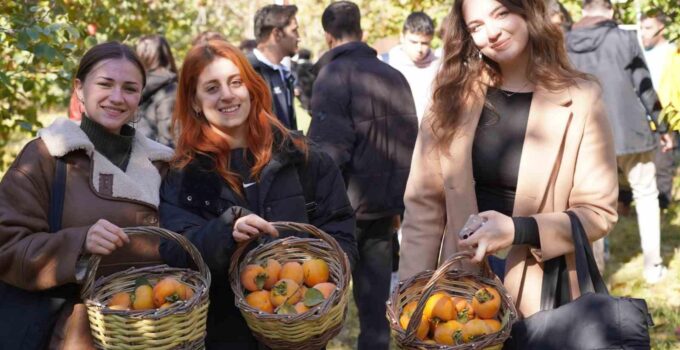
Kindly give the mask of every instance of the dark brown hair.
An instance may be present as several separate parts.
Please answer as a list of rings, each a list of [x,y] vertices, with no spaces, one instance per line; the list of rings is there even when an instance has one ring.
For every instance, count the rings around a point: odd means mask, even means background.
[[[322,15],[322,26],[325,32],[330,33],[335,39],[352,38],[356,38],[360,39],[362,37],[361,20],[361,15],[359,7],[355,3],[348,1],[336,1],[327,6]]]
[[[489,77],[491,86],[499,86],[503,82],[499,65],[486,57],[479,59],[479,50],[475,45],[464,21],[462,7],[465,0],[455,0],[453,5],[443,24],[444,34],[444,51],[440,70],[434,82],[432,107],[430,113],[433,118],[432,128],[439,147],[446,150],[462,122],[461,114],[470,104],[473,99],[484,99],[481,92],[484,82],[483,77]],[[557,26],[551,23],[546,11],[544,0],[497,0],[510,11],[521,16],[526,20],[529,34],[528,48],[529,52],[528,73],[528,80],[550,90],[558,91],[575,84],[577,79],[590,79],[589,76],[572,68],[568,58],[561,29]]]
[[[139,70],[143,79],[143,87],[146,83],[146,76],[144,66],[133,50],[128,46],[116,41],[112,41],[96,45],[89,49],[81,59],[78,66],[75,77],[82,82],[86,81],[87,76],[94,67],[100,62],[111,59],[126,59],[135,65]]]
[[[290,24],[292,20],[295,16],[298,10],[295,5],[267,5],[256,12],[254,19],[254,30],[255,40],[259,43],[265,42],[269,37],[272,31],[277,28],[281,30]]]
[[[177,68],[170,46],[165,38],[159,35],[148,35],[140,38],[136,46],[136,52],[144,65],[147,71],[152,71],[160,68],[164,68],[174,73],[177,73]]]

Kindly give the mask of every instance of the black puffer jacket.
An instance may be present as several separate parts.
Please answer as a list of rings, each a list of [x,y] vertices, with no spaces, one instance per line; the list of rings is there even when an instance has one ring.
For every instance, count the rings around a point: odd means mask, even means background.
[[[173,137],[171,131],[172,115],[176,98],[177,80],[177,75],[167,70],[157,70],[147,73],[147,83],[143,91],[138,112],[138,121],[136,127],[137,132],[140,132],[149,138],[170,147],[174,147]]]
[[[236,246],[231,233],[234,221],[249,212],[234,205],[242,202],[216,172],[207,170],[213,168],[212,161],[206,157],[200,157],[181,171],[170,171],[161,187],[160,226],[184,234],[200,251],[212,274],[206,344],[209,349],[256,349],[256,343],[234,302],[234,295],[229,284],[228,270],[230,261]],[[264,169],[259,184],[259,209],[251,208],[253,212],[269,221],[289,221],[310,223],[333,236],[345,252],[353,266],[357,258],[357,250],[354,235],[355,221],[340,172],[327,155],[311,147],[306,164],[303,154],[296,149],[290,143],[278,149]],[[190,257],[180,248],[171,242],[161,242],[160,252],[165,262],[174,266],[188,266]],[[300,179],[301,175],[307,183],[316,184],[311,191],[304,191]],[[313,192],[313,203],[303,194]],[[291,233],[280,232],[282,237]]]
[[[617,155],[645,152],[654,149],[658,143],[657,137],[652,131],[647,120],[647,114],[656,122],[660,107],[657,96],[653,88],[650,74],[634,31],[620,30],[615,22],[601,17],[586,17],[572,27],[572,31],[567,34],[567,48],[570,59],[577,69],[596,76],[602,85],[605,108],[613,129],[615,145]],[[659,132],[665,130],[665,125],[658,125]]]
[[[312,119],[309,132],[310,138],[321,145],[322,149],[328,152],[341,169],[348,187],[347,191],[357,218],[361,220],[372,220],[402,213],[404,209],[403,197],[411,163],[411,158],[417,134],[418,124],[414,103],[408,82],[400,72],[378,59],[376,51],[362,42],[350,42],[334,48],[321,57],[317,64],[318,76],[313,86],[312,103]]]

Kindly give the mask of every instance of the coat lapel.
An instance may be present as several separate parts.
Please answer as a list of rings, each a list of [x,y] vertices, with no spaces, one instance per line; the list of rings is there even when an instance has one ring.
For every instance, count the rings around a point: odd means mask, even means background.
[[[551,92],[539,86],[535,92],[531,104],[525,138],[520,163],[513,214],[515,216],[529,215],[539,212],[548,187],[550,178],[554,175],[564,141],[566,129],[571,119],[571,97],[568,90],[557,92]]]

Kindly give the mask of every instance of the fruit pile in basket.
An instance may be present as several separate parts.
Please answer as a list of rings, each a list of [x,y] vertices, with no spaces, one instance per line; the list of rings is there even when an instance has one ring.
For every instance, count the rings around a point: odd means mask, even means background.
[[[327,300],[337,288],[335,283],[329,282],[330,272],[328,264],[322,259],[316,258],[306,259],[302,263],[295,261],[287,261],[282,264],[276,259],[270,258],[260,264],[250,264],[245,266],[240,273],[240,281],[247,294],[244,299],[248,305],[265,313],[276,314],[302,314]]]
[[[417,338],[427,343],[452,346],[470,343],[482,336],[499,332],[503,327],[499,315],[501,304],[501,298],[499,292],[493,287],[488,286],[478,289],[470,301],[460,296],[454,296],[442,291],[434,293],[427,300],[422,315],[422,320],[418,326],[416,333]],[[412,301],[404,306],[399,321],[402,328],[406,330],[417,305],[417,301]]]
[[[127,292],[123,291],[114,294],[108,302],[107,307],[114,310],[139,310],[162,309],[170,307],[176,302],[185,301],[189,299],[193,296],[194,292],[192,288],[173,277],[166,277],[153,284],[145,277],[136,278],[134,292]]]

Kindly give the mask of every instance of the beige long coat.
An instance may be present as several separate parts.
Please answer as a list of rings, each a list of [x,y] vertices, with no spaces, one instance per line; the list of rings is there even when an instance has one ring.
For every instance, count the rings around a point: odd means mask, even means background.
[[[505,285],[523,316],[531,315],[539,310],[542,278],[542,261],[566,254],[572,289],[572,298],[578,296],[570,222],[565,210],[574,211],[583,223],[591,242],[603,237],[609,232],[617,220],[615,206],[618,194],[617,170],[611,127],[604,111],[600,87],[594,82],[580,81],[578,84],[559,92],[552,92],[539,86],[533,96],[520,163],[513,216],[532,216],[538,222],[541,249],[531,249],[526,245],[512,246],[507,256]],[[434,269],[448,257],[458,251],[457,233],[469,215],[477,212],[471,156],[473,139],[483,105],[481,98],[462,116],[465,121],[460,132],[445,153],[435,146],[430,120],[426,119],[421,127],[413,155],[413,159],[405,196],[406,211],[402,228],[401,256],[399,270],[400,280],[427,269]]]

